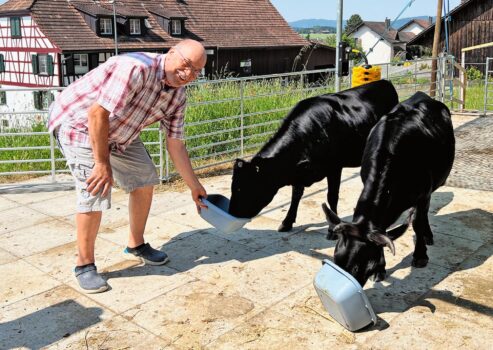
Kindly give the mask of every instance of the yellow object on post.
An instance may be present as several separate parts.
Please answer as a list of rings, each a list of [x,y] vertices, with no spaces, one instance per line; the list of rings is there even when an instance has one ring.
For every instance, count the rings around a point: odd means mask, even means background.
[[[363,65],[365,66],[357,66],[352,69],[352,87],[355,87],[366,84],[370,82],[376,81],[381,79],[381,67],[379,66]]]

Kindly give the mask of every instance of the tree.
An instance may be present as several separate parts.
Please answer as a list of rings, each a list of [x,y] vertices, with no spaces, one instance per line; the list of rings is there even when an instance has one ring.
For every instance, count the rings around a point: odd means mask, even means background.
[[[347,33],[354,29],[355,28],[361,23],[363,22],[362,18],[357,14],[353,14],[348,20],[345,27],[345,33]]]

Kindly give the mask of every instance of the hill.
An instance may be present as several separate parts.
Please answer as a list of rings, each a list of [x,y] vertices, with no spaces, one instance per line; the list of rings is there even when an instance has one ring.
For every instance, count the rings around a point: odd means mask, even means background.
[[[290,22],[289,21],[289,25],[294,28],[312,28],[316,26],[325,27],[331,27],[336,28],[337,24],[337,20],[319,19],[304,19]],[[413,19],[428,19],[428,16],[418,16],[416,17],[412,17],[402,18],[397,21],[392,26],[397,29],[409,21]],[[343,29],[347,21],[345,19],[343,22]],[[382,18],[382,23],[384,20]]]

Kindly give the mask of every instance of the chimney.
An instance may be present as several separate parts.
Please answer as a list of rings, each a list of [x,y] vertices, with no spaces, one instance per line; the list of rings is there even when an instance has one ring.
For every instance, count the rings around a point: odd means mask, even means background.
[[[386,17],[385,20],[385,28],[388,29],[390,28],[390,19]]]
[[[429,25],[432,25],[433,23],[433,18],[434,17],[430,16],[428,18]]]

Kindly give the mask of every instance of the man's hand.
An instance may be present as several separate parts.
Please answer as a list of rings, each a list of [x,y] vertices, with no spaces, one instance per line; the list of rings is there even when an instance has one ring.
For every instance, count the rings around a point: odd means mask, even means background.
[[[197,185],[191,188],[191,191],[192,197],[197,207],[197,212],[200,213],[201,208],[208,208],[205,204],[200,201],[201,198],[207,198],[207,194],[206,191],[203,186],[199,183]]]
[[[96,196],[101,190],[102,192],[101,196],[104,197],[109,193],[113,184],[112,170],[109,162],[96,162],[90,176],[86,181],[87,186],[88,184],[87,190],[91,195]]]

